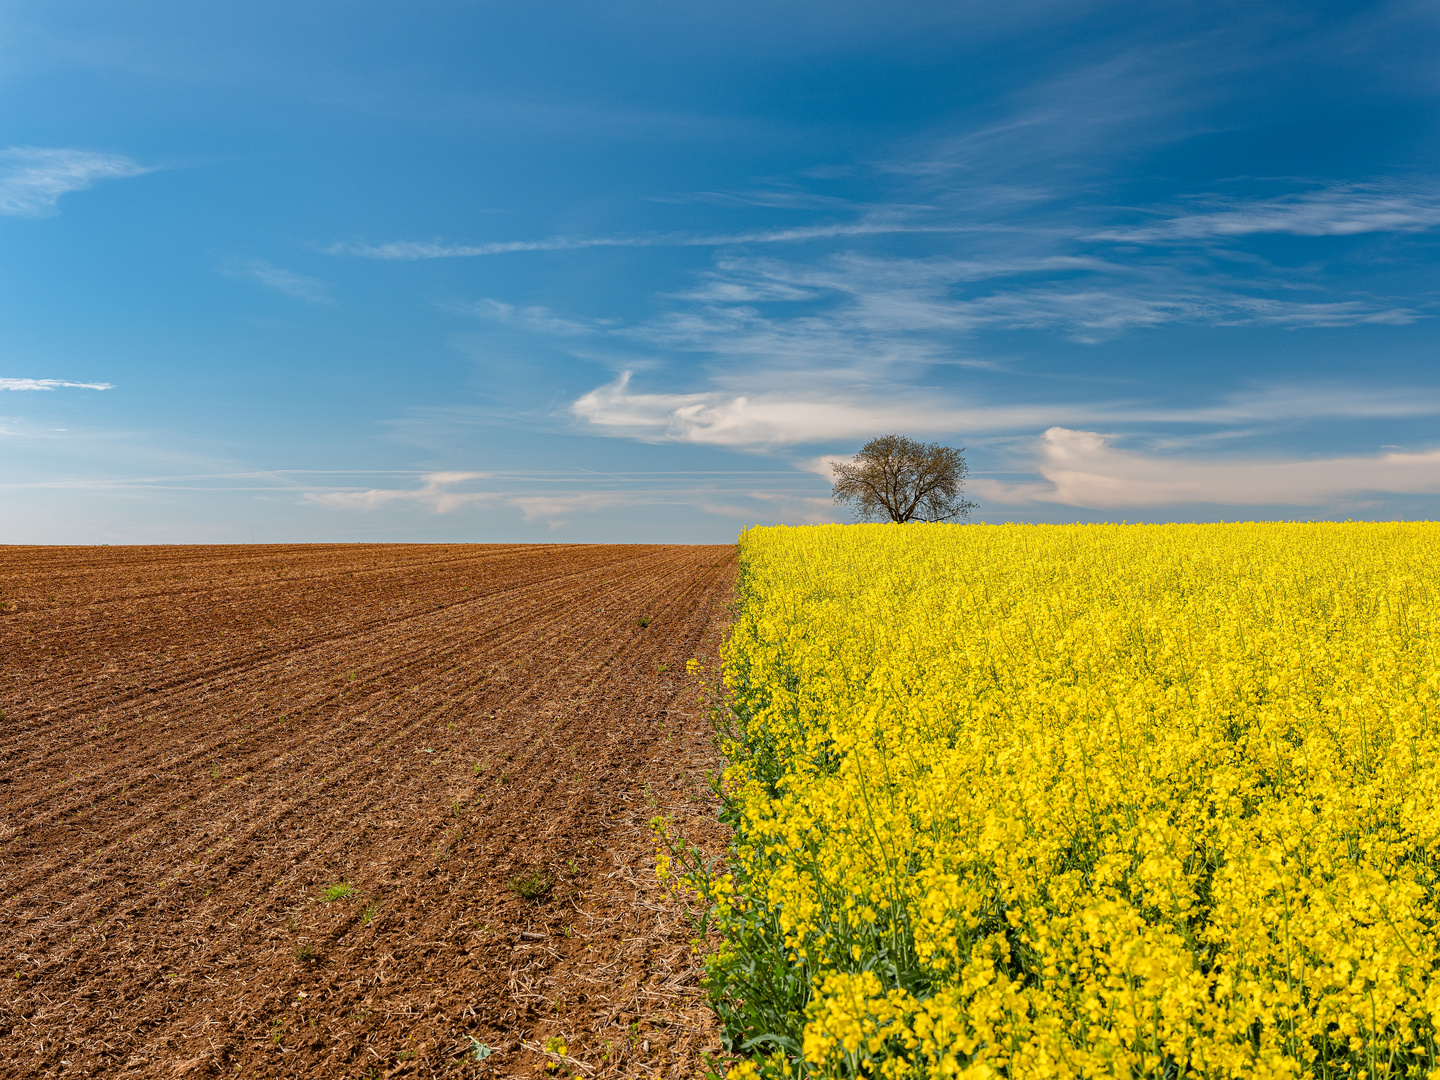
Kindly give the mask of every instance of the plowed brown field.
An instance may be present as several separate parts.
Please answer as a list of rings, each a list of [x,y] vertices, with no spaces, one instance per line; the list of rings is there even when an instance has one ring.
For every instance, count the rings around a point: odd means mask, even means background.
[[[649,817],[676,813],[692,836],[721,843],[702,775],[716,764],[686,659],[714,666],[734,579],[734,548],[661,546],[311,545],[219,547],[0,548],[0,1076],[536,1076],[536,1066],[586,1076],[699,1076],[698,1053],[717,1044],[675,904],[654,886]],[[539,1052],[548,1036],[566,1039],[568,1064]]]

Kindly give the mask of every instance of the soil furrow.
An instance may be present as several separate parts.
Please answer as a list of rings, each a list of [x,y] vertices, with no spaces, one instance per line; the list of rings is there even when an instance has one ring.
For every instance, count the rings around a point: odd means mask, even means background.
[[[542,1059],[520,1045],[557,1033],[604,1074],[692,1075],[711,1028],[666,981],[689,933],[647,880],[656,790],[718,837],[696,774],[714,764],[685,660],[714,664],[734,575],[733,548],[345,546],[264,548],[0,550],[0,709],[0,802],[0,1076],[213,1074],[267,1076],[502,1075]],[[640,1050],[625,1025],[646,1024],[647,1000],[671,1009]],[[636,953],[637,934],[659,944]],[[577,1006],[604,998],[594,1016]]]
[[[405,622],[430,617],[438,610],[474,605],[482,607],[498,607],[496,600],[509,594],[532,590],[537,582],[527,581],[497,588],[484,596],[439,605],[436,609],[414,612],[400,618],[364,620],[329,633],[307,634],[304,639],[309,646],[346,638],[357,638],[376,628],[383,628],[391,634],[403,629]],[[564,589],[570,578],[587,574],[595,575],[616,573],[615,563],[629,560],[617,559],[604,564],[549,576],[544,583],[551,590]],[[286,658],[293,650],[293,642],[283,641],[262,650],[250,652],[251,658],[273,657]],[[198,681],[218,675],[225,665],[219,664],[213,668],[187,672],[183,678],[189,681]],[[146,692],[159,692],[181,683],[165,684],[151,675],[144,688]],[[46,638],[42,633],[39,644],[34,645],[35,650],[47,649]],[[46,676],[60,674],[53,670],[54,660],[52,656]],[[71,633],[73,628],[54,631],[53,637]],[[147,624],[136,622],[132,628],[145,629]],[[34,630],[26,635],[33,640]]]
[[[511,653],[522,650],[518,639],[539,622],[541,630],[573,615],[561,610],[544,619],[533,609],[484,631],[466,632],[462,630],[423,626],[415,639],[426,644],[411,645],[409,659],[402,663],[391,660],[379,674],[370,677],[371,684],[383,677],[394,683],[409,673],[410,668],[423,668],[422,679],[437,668],[442,648],[447,656],[458,648],[474,648],[476,637],[511,632]],[[285,688],[296,682],[303,686],[314,684],[314,669],[322,666],[316,647],[308,645],[276,657],[252,657],[250,669],[236,665],[232,671],[233,679],[216,685],[212,679],[207,692],[212,697],[232,688],[230,682],[242,685],[259,681],[260,674],[274,697],[288,699]],[[204,677],[186,677],[162,696],[145,699],[148,712],[164,712],[173,700],[188,703],[187,690],[191,695],[198,686],[205,685]],[[109,725],[106,735],[116,739],[124,734],[124,706],[134,704],[136,699],[106,702],[122,711],[121,718]],[[373,635],[356,635],[353,647],[363,655],[374,655],[378,647]],[[287,707],[286,715],[297,718],[318,702],[302,702]],[[47,703],[47,708],[75,712],[76,701],[63,700],[57,705]],[[210,753],[208,746],[192,746],[191,758]],[[534,608],[541,612],[550,610],[548,592]],[[32,757],[28,763],[31,768],[45,768],[45,759]],[[424,687],[410,682],[405,688],[413,694]],[[276,668],[296,668],[292,678]],[[144,723],[144,717],[132,715],[131,723]],[[184,762],[166,761],[166,767],[174,767]],[[343,663],[338,663],[334,670],[346,670]],[[320,694],[320,703],[333,695]],[[463,637],[463,642],[449,641]]]

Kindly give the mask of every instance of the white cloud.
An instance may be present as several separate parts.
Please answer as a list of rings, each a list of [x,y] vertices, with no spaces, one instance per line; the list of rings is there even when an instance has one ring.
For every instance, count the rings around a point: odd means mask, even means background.
[[[832,380],[845,371],[876,377],[882,368],[903,364],[995,367],[990,359],[971,355],[966,340],[981,331],[1050,330],[1084,343],[1099,342],[1130,331],[1174,324],[1264,325],[1295,329],[1407,324],[1429,316],[1422,310],[1364,299],[1316,301],[1249,295],[1234,286],[1187,275],[1166,267],[1126,268],[1097,258],[1057,255],[1002,259],[882,258],[847,252],[812,263],[738,257],[721,258],[694,290],[671,295],[672,309],[637,325],[573,317],[542,306],[517,306],[490,298],[455,310],[518,328],[555,335],[599,334],[634,341],[658,349],[708,354],[726,360],[727,377],[739,382],[747,365],[763,376],[787,369]]]
[[[707,275],[710,279],[699,288],[674,295],[675,299],[697,301],[709,304],[732,304],[766,302],[796,302],[814,299],[822,294],[815,290],[777,281],[746,281],[726,280],[718,275]]]
[[[549,523],[552,528],[567,524],[567,515],[594,512],[618,506],[658,501],[653,495],[622,492],[589,492],[548,495],[530,495],[494,490],[483,491],[456,489],[475,480],[506,480],[495,473],[450,471],[423,474],[420,488],[375,488],[358,491],[307,492],[303,495],[307,501],[335,508],[369,511],[393,504],[418,506],[436,514],[446,514],[467,507],[486,505],[514,507],[520,511],[524,521]]]
[[[673,490],[568,493],[551,495],[515,495],[504,498],[505,504],[520,509],[525,522],[546,524],[553,529],[569,524],[571,516],[595,513],[611,509],[666,505],[691,507],[704,513],[736,518],[752,523],[763,520],[783,521],[790,524],[817,524],[837,520],[832,500],[802,495],[787,491],[745,490],[722,494],[697,490],[679,491]],[[737,498],[748,500],[748,504],[724,500]]]
[[[421,487],[310,491],[298,492],[307,503],[343,510],[370,512],[386,507],[410,507],[435,514],[446,514],[468,507],[511,508],[528,524],[543,524],[554,530],[570,524],[573,517],[599,514],[611,510],[661,506],[684,507],[690,511],[740,518],[752,523],[765,519],[797,524],[830,520],[829,501],[791,492],[717,490],[710,481],[677,486],[673,476],[660,487],[643,486],[660,478],[649,474],[638,476],[591,474],[591,479],[634,485],[624,490],[534,492],[535,483],[555,484],[556,475],[528,476],[473,472],[440,472],[420,475]],[[484,479],[496,484],[527,483],[530,491],[466,489],[464,485]],[[729,497],[750,501],[748,506],[724,501]]]
[[[1381,306],[1361,301],[1310,303],[1251,297],[1222,290],[1168,292],[1143,288],[1130,290],[1049,288],[1001,293],[958,306],[974,327],[1005,329],[1055,329],[1067,332],[1078,341],[1093,342],[1128,330],[1181,322],[1233,326],[1251,324],[1275,325],[1287,328],[1322,328],[1372,324],[1405,325],[1425,316],[1413,309]]]
[[[732,207],[755,207],[812,210],[853,210],[863,208],[852,200],[840,197],[817,194],[798,188],[775,190],[729,191],[700,191],[664,196],[651,196],[650,201],[675,204],[704,203]]]
[[[1278,233],[1308,236],[1331,236],[1393,231],[1416,232],[1440,226],[1440,189],[1429,187],[1404,188],[1382,182],[1338,185],[1259,200],[1220,199],[1197,200],[1210,210],[1175,215],[1150,225],[1108,228],[1089,233],[1087,239],[1136,243],[1168,242]],[[483,257],[524,252],[564,251],[608,247],[718,247],[752,244],[801,243],[840,238],[908,234],[1056,234],[1058,226],[1024,228],[992,220],[956,220],[951,212],[933,206],[899,203],[866,210],[857,220],[717,233],[640,233],[605,236],[558,236],[474,244],[448,244],[441,241],[394,241],[382,244],[338,243],[322,248],[327,254],[391,260]],[[1000,188],[989,196],[1018,208],[1053,198],[1043,193]],[[806,197],[797,192],[785,201],[760,204],[805,206]],[[1005,131],[1025,130],[1038,119],[1002,127]],[[1059,235],[1073,236],[1076,229],[1059,229]]]
[[[1204,112],[1215,100],[1217,87],[1245,68],[1277,62],[1274,40],[1257,49],[1252,20],[1241,17],[1206,34],[1132,43],[1133,47],[1091,54],[1097,61],[1058,70],[1053,78],[1022,82],[1008,100],[998,102],[987,120],[921,147],[886,166],[897,173],[936,180],[934,186],[959,187],[968,196],[1001,186],[1052,187],[1044,196],[1054,198],[1054,189],[1112,171],[1120,161],[1133,161],[1136,153],[1181,140],[1209,127]]]
[[[614,323],[606,319],[590,322],[570,317],[562,316],[541,305],[519,306],[488,298],[484,298],[473,303],[460,305],[449,305],[449,310],[493,322],[543,333],[566,335],[586,334],[610,328]]]
[[[613,382],[584,394],[569,407],[577,418],[604,432],[650,442],[678,442],[737,447],[784,446],[866,436],[897,429],[926,434],[1033,426],[1040,417],[1054,414],[1050,407],[967,409],[949,406],[930,397],[854,393],[828,397],[778,393],[736,394],[724,391],[693,393],[636,393],[629,389],[631,374],[626,372]]]
[[[839,522],[845,518],[831,497],[803,497],[785,493],[753,491],[747,493],[751,499],[770,506],[779,518],[788,523],[803,524],[822,524]]]
[[[272,265],[261,260],[252,260],[238,267],[223,268],[221,272],[231,276],[252,280],[265,287],[273,289],[292,297],[312,303],[332,305],[336,302],[329,292],[329,286],[323,281]]]
[[[1288,328],[1329,328],[1368,325],[1406,325],[1430,316],[1411,308],[1379,306],[1363,301],[1341,301],[1325,303],[1310,303],[1238,296],[1227,298],[1237,316],[1228,320],[1223,318],[1213,320],[1222,325],[1240,325],[1251,322]]]
[[[1306,302],[1249,295],[1236,289],[1158,267],[1127,268],[1092,257],[1054,256],[984,260],[889,258],[844,254],[813,264],[738,258],[721,260],[700,291],[684,296],[697,304],[634,329],[634,336],[673,347],[772,357],[808,352],[834,357],[860,352],[879,357],[900,348],[916,357],[953,352],[952,337],[983,330],[1054,329],[1082,341],[1094,341],[1130,330],[1179,323],[1230,325],[1266,324],[1291,328],[1410,323],[1425,316],[1413,309],[1357,300]],[[763,311],[756,304],[809,300],[812,308],[800,314]],[[1004,279],[1004,289],[977,290],[977,284]]]
[[[833,478],[833,466],[840,464],[851,464],[854,460],[854,456],[846,454],[825,454],[795,462],[795,467],[801,471],[815,474],[823,477],[828,481]]]
[[[86,189],[103,180],[133,177],[151,171],[127,157],[83,150],[30,147],[15,147],[0,152],[0,214],[28,217],[43,217],[55,212],[58,200],[63,194]]]
[[[749,524],[782,523],[793,525],[814,525],[840,522],[843,518],[837,510],[832,499],[771,492],[751,491],[744,494],[753,502],[749,505],[708,500],[697,503],[697,508],[707,513],[740,520]]]
[[[1051,503],[1098,509],[1112,509],[1203,504],[1247,506],[1270,505],[1317,506],[1360,493],[1440,494],[1440,451],[1356,456],[1297,461],[1200,460],[1156,457],[1114,448],[1112,435],[1052,426],[1039,440],[1037,469],[1045,483],[1004,484],[981,478],[972,479],[970,488],[981,499],[1002,504]]]
[[[462,507],[498,501],[502,496],[495,492],[455,491],[449,489],[453,485],[488,477],[492,474],[475,472],[436,472],[421,476],[422,487],[415,489],[371,489],[360,491],[306,492],[305,499],[322,505],[348,509],[373,510],[390,503],[414,503],[422,506],[437,514],[449,513]]]
[[[745,448],[758,448],[813,444],[869,437],[889,431],[962,438],[972,434],[1034,430],[1058,425],[1099,423],[1228,425],[1237,423],[1311,421],[1324,418],[1393,418],[1440,415],[1440,396],[1420,389],[1377,390],[1347,386],[1276,386],[1232,395],[1214,403],[1179,409],[1126,401],[1044,402],[1002,405],[957,401],[953,396],[913,389],[835,383],[839,388],[824,394],[792,385],[806,380],[751,380],[755,391],[714,390],[691,393],[650,393],[631,390],[632,373],[625,372],[618,378],[583,395],[570,405],[571,414],[597,432],[649,442],[676,442]],[[800,467],[828,475],[827,456]]]
[[[37,379],[0,377],[0,391],[49,391],[59,388],[81,388],[99,390],[113,389],[115,385],[107,383],[90,383],[51,379]]]
[[[598,492],[592,493],[533,496],[512,496],[506,499],[506,503],[521,510],[524,522],[544,522],[552,528],[558,528],[569,523],[569,516],[578,513],[590,513],[622,506],[632,506],[666,500],[623,492]]]
[[[1418,232],[1440,226],[1440,187],[1403,188],[1383,183],[1333,185],[1323,189],[1262,200],[1209,200],[1210,211],[1175,216],[1151,225],[1109,229],[1095,233],[1093,238],[1132,243],[1166,243],[1276,233],[1306,236],[1341,236],[1380,232]]]
[[[1299,385],[1276,385],[1232,394],[1215,405],[1202,405],[1180,410],[1155,409],[1139,417],[1148,422],[1218,423],[1225,424],[1329,418],[1386,419],[1440,415],[1440,396],[1433,390],[1416,387],[1381,389],[1352,384],[1307,382]]]
[[[329,254],[393,260],[416,260],[489,256],[521,252],[560,251],[610,247],[710,247],[762,243],[795,243],[845,237],[910,233],[950,233],[992,230],[985,227],[898,220],[887,214],[870,217],[854,222],[712,234],[673,233],[620,235],[605,237],[566,236],[468,245],[445,244],[439,241],[397,241],[378,245],[356,244],[333,244],[321,250]]]

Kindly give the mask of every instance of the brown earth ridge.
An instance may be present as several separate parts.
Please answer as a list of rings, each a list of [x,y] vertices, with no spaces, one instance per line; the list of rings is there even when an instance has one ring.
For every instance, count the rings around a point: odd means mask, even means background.
[[[256,545],[225,547],[0,547],[0,1077],[329,1077],[542,1075],[700,1077],[702,1054],[719,1047],[679,904],[655,884],[649,818],[663,812],[713,852],[725,842],[704,777],[719,766],[688,659],[715,670],[736,574],[734,547],[563,545]],[[543,1051],[550,1037],[565,1039],[567,1062]]]

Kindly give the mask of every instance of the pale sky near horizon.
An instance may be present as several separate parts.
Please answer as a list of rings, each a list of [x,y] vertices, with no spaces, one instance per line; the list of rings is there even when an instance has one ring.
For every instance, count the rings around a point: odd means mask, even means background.
[[[978,521],[1440,518],[1440,380],[1436,256],[1440,227],[1440,7],[1433,3],[982,3],[334,2],[12,1],[0,17],[0,543],[308,541],[727,541],[748,524],[846,519],[830,502],[826,463],[891,430],[966,448]]]

